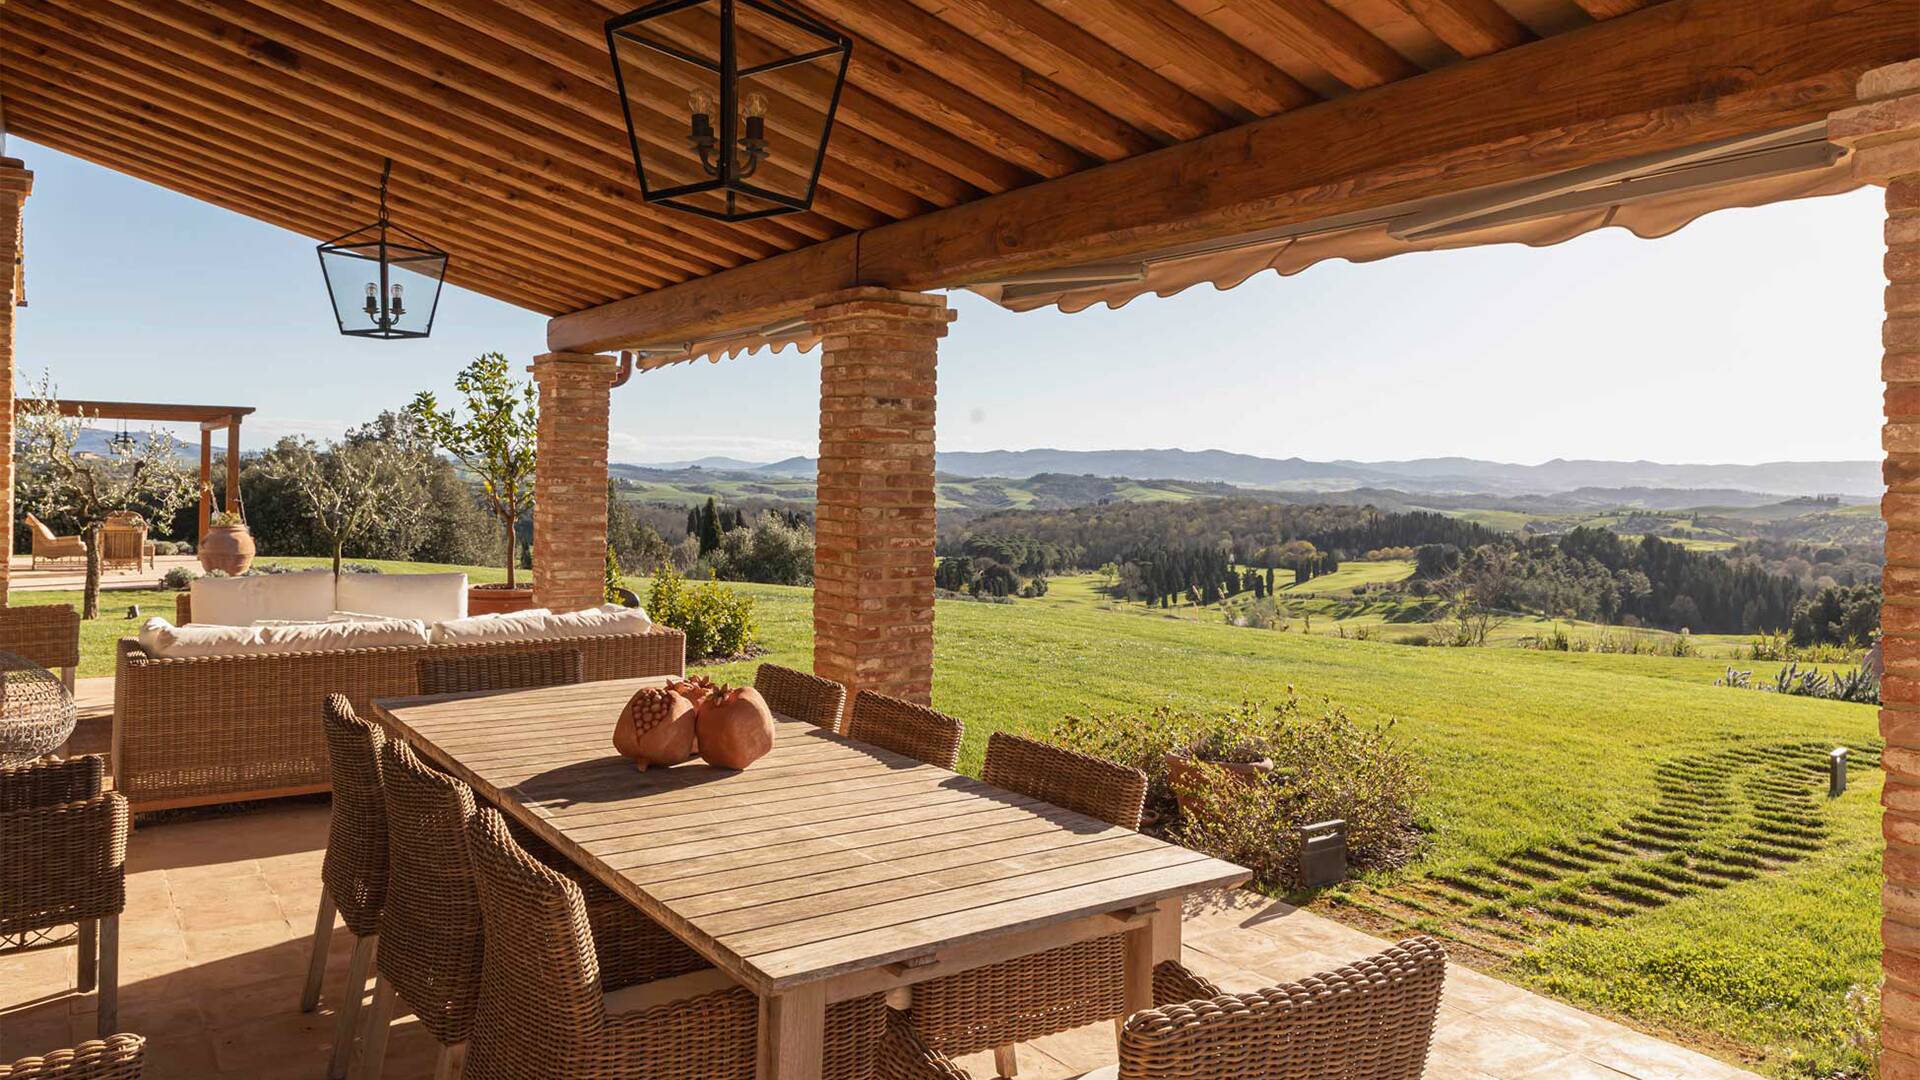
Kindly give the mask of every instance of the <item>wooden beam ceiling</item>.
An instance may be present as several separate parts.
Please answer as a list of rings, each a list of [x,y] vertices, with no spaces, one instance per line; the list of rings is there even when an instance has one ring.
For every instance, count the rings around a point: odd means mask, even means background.
[[[1853,100],[1854,81],[1865,70],[1914,56],[1916,0],[1674,0],[1634,15],[1136,158],[865,232],[857,245],[827,244],[552,321],[548,346],[564,352],[716,337],[794,317],[812,297],[857,284],[922,290],[997,279],[1013,274],[1132,258],[1176,247],[1544,176],[1601,162],[1810,122]]]

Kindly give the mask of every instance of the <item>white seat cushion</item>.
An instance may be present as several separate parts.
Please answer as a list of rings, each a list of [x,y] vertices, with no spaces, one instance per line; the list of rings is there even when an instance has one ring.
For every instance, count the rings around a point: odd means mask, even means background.
[[[375,621],[286,623],[258,626],[192,625],[174,628],[161,618],[149,619],[140,632],[140,643],[150,655],[164,658],[309,653],[380,647],[428,645],[431,635],[425,622],[393,619]]]
[[[230,626],[249,626],[258,621],[324,621],[335,608],[333,576],[329,570],[285,574],[264,574],[233,578],[200,577],[191,584],[191,608],[194,623]]]
[[[545,636],[558,638],[637,633],[646,633],[654,623],[642,608],[628,608],[615,604],[607,604],[600,607],[548,616]]]
[[[433,574],[342,574],[335,596],[338,601],[328,609],[392,618],[417,619],[431,624],[467,617],[468,576],[463,573]]]
[[[253,626],[196,624],[175,628],[165,619],[154,617],[146,620],[138,636],[139,643],[150,657],[193,657],[225,655],[247,651],[257,651],[263,629]]]
[[[543,608],[504,613],[494,613],[440,622],[435,626],[434,639],[437,643],[455,643],[535,639],[543,635],[546,620],[550,617],[550,612]]]

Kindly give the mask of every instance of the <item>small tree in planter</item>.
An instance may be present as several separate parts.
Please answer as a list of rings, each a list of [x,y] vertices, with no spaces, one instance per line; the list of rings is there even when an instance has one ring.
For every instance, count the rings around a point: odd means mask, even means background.
[[[426,510],[411,496],[424,477],[423,462],[389,443],[377,441],[329,445],[323,452],[309,439],[285,438],[268,453],[267,468],[271,475],[284,481],[300,495],[306,520],[331,549],[333,574],[340,576],[344,547],[371,539],[383,528],[410,528]]]
[[[107,516],[116,511],[139,512],[151,522],[168,522],[186,505],[195,486],[177,451],[178,445],[171,435],[154,430],[129,439],[110,440],[105,455],[77,449],[87,418],[62,416],[55,405],[56,389],[45,376],[33,390],[35,405],[21,404],[15,419],[19,472],[17,488],[21,508],[40,517],[77,523],[87,542],[87,553],[82,618],[98,618],[103,533]]]
[[[533,382],[517,383],[511,378],[505,355],[494,352],[480,355],[455,378],[455,389],[464,399],[467,416],[463,421],[453,409],[442,410],[432,391],[420,391],[406,409],[428,437],[478,477],[487,502],[506,530],[506,589],[518,588],[517,523],[530,496],[535,470],[538,427],[538,395]]]

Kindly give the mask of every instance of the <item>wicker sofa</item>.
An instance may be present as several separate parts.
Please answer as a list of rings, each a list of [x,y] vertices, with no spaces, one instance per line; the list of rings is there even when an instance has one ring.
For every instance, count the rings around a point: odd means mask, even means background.
[[[582,677],[589,681],[684,672],[685,637],[681,632],[657,626],[646,632],[550,640],[495,641],[380,647],[322,652],[167,658],[150,655],[134,637],[120,640],[117,651],[112,755],[114,785],[138,811],[231,802],[328,790],[328,756],[320,714],[327,693],[344,693],[358,711],[369,712],[372,699],[418,694],[420,661],[435,658],[573,649],[582,653]]]

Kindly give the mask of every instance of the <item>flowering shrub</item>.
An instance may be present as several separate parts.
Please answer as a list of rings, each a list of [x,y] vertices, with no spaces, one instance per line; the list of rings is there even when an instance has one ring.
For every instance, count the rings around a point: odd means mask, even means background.
[[[713,658],[741,656],[750,652],[756,637],[752,598],[735,592],[714,581],[708,581],[692,587],[671,567],[663,567],[654,581],[647,606],[648,615],[656,622],[683,632],[687,639],[687,660],[696,662]]]
[[[1159,830],[1177,842],[1253,869],[1257,882],[1272,889],[1293,889],[1298,879],[1299,827],[1334,818],[1346,820],[1350,865],[1366,870],[1402,865],[1418,848],[1413,809],[1426,784],[1409,752],[1392,737],[1392,723],[1363,724],[1329,701],[1319,710],[1307,710],[1290,687],[1286,699],[1270,706],[1246,702],[1224,714],[1203,714],[1161,706],[1148,714],[1120,713],[1067,717],[1054,731],[1055,740],[1069,747],[1139,768],[1149,776],[1147,807]],[[1180,794],[1186,796],[1195,813],[1180,813],[1164,760],[1167,752],[1199,752],[1199,756],[1242,758],[1255,746],[1274,762],[1274,770],[1264,781],[1246,785],[1219,775]],[[1218,768],[1202,764],[1202,776]]]

